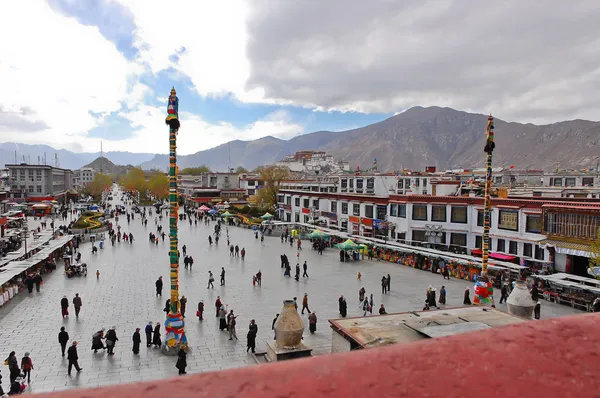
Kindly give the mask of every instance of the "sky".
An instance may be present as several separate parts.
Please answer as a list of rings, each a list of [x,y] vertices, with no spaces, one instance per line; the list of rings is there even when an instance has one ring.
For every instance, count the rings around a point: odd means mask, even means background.
[[[166,103],[171,87],[176,87],[182,125],[178,137],[178,154],[190,154],[237,139],[250,140],[270,136],[286,139],[320,130],[343,131],[377,122],[414,106],[445,106],[464,111],[493,114],[503,120],[541,124],[573,119],[598,120],[600,83],[600,10],[595,0],[502,1],[484,4],[473,0],[372,0],[368,2],[356,0],[169,0],[22,0],[0,2],[0,95],[0,142],[45,144],[74,151],[99,151],[101,140],[105,151],[168,153]]]

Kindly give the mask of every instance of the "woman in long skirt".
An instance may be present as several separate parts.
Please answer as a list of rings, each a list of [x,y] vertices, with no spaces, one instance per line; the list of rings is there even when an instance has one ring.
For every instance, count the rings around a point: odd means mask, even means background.
[[[226,316],[227,314],[225,309],[224,306],[221,306],[221,308],[219,311],[219,319],[220,321],[219,328],[221,331],[227,329],[227,325]]]
[[[469,287],[467,287],[465,288],[463,304],[466,305],[470,305],[472,304],[470,298],[470,292]]]

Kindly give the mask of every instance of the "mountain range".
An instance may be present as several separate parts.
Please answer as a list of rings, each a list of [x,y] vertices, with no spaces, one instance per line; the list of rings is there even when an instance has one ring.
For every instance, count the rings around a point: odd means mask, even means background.
[[[364,170],[371,167],[376,157],[379,170],[389,171],[404,168],[420,170],[427,166],[435,166],[439,169],[468,168],[484,167],[484,145],[487,116],[438,107],[414,107],[380,122],[356,129],[338,132],[320,131],[295,137],[289,140],[282,140],[271,136],[251,141],[236,140],[213,148],[185,156],[178,156],[178,164],[181,168],[205,165],[214,170],[225,170],[229,167],[243,166],[249,169],[266,164],[271,164],[299,150],[324,150],[338,158],[349,161],[354,168],[358,165]],[[558,162],[560,169],[595,167],[600,151],[600,122],[581,120],[574,120],[544,125],[522,124],[495,119],[495,136],[494,167],[513,165],[517,168],[553,169]],[[168,169],[168,155],[136,154],[125,152],[109,152],[104,155],[116,164],[134,164],[146,169]],[[79,168],[99,154],[83,154],[60,150],[59,155],[62,167]],[[0,144],[0,162],[14,162],[14,149],[5,155],[5,146],[13,146],[22,144]],[[228,159],[236,159],[230,166]],[[80,161],[87,157],[88,161]]]

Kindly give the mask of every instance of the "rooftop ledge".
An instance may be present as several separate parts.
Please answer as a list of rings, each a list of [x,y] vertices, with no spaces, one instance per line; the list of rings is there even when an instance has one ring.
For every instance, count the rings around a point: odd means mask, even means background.
[[[212,373],[205,373],[159,381],[86,390],[77,390],[43,395],[47,397],[125,398],[202,397],[356,397],[365,398],[396,397],[466,397],[470,396],[505,397],[598,397],[600,386],[598,371],[600,364],[600,349],[597,344],[600,339],[600,313],[539,321],[533,321],[506,327],[407,344],[283,362]]]

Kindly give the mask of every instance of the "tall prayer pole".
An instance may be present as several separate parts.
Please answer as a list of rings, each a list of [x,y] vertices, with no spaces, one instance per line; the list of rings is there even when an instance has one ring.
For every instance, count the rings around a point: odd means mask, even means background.
[[[493,288],[487,274],[490,244],[489,236],[491,216],[491,201],[490,196],[492,185],[492,155],[495,148],[494,135],[494,130],[493,117],[489,115],[486,130],[486,144],[483,151],[487,154],[486,161],[486,172],[484,206],[484,220],[482,240],[482,270],[474,288],[474,296],[473,305],[493,305]]]
[[[176,355],[181,346],[187,344],[187,339],[184,330],[184,321],[179,309],[179,295],[178,272],[179,263],[178,246],[178,212],[179,206],[178,202],[177,179],[178,169],[176,159],[176,144],[177,134],[180,127],[180,122],[178,118],[178,99],[174,86],[170,93],[168,104],[168,115],[165,121],[169,128],[169,200],[170,206],[169,229],[170,248],[169,252],[170,266],[170,309],[165,322],[165,343],[163,347],[164,352],[169,354]]]

